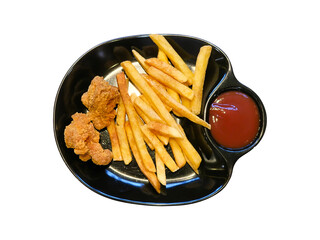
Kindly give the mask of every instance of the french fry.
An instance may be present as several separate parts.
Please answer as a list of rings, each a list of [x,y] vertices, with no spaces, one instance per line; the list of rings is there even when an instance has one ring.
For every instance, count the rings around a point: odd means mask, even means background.
[[[167,91],[170,96],[178,102],[182,101],[181,100],[179,94],[175,91],[169,88],[166,88]],[[177,116],[180,117],[180,116],[176,111],[172,109],[173,113]]]
[[[148,121],[148,122],[150,121],[148,117],[144,114],[144,112],[140,110],[137,106],[133,104],[135,109],[138,116],[138,122],[140,127],[144,125],[144,122]],[[142,134],[143,138],[145,142],[149,147],[152,150],[154,150],[154,146],[152,144],[144,134]],[[132,93],[130,96],[131,100],[132,104],[137,97],[137,95],[135,93]]]
[[[136,93],[132,93],[130,96],[131,102],[134,104],[135,99],[138,97]]]
[[[162,61],[169,64],[169,61],[167,57],[164,52],[160,49],[158,49],[158,51],[157,58]]]
[[[190,100],[192,100],[194,96],[192,89],[181,83],[177,81],[173,78],[167,74],[160,70],[152,66],[151,66],[147,69],[147,73],[161,83],[166,86],[174,90],[182,96]]]
[[[199,174],[198,167],[199,167],[198,165],[193,162],[195,161],[191,161],[191,159],[185,154],[187,153],[184,153],[185,159],[188,164],[193,170],[196,174]]]
[[[124,129],[124,125],[121,126],[117,125],[116,126],[116,131],[118,136],[121,152],[124,162],[127,166],[132,160],[132,157],[129,145],[127,138],[126,133]]]
[[[135,108],[138,114],[144,122],[145,123],[147,124],[148,123],[151,121],[146,114],[137,107]],[[167,145],[169,142],[169,138],[165,136],[159,135],[157,136],[161,142],[165,145]],[[153,149],[154,151],[154,147],[150,141],[149,142],[145,136],[143,137],[145,137],[145,141],[152,151]],[[142,125],[144,124],[142,123],[141,123]]]
[[[161,135],[157,135],[158,139],[165,145],[168,145],[169,141],[169,137]]]
[[[161,118],[167,122],[167,124],[180,130],[181,131],[179,126],[174,119],[170,113],[166,110],[165,106],[158,96],[151,87],[146,81],[144,77],[140,74],[130,61],[123,61],[121,65],[129,78],[145,97],[157,108]],[[202,160],[201,156],[199,154],[192,145],[186,137],[185,135],[182,139],[176,139],[177,142],[186,156],[187,156],[190,162],[197,168],[199,167]]]
[[[119,126],[123,126],[125,121],[126,114],[125,111],[125,107],[123,103],[122,98],[121,99],[120,97],[119,102],[117,109],[116,124]]]
[[[180,71],[178,69],[167,63],[158,59],[159,58],[150,58],[144,61],[146,63],[151,66],[155,67],[160,70],[167,74],[181,83],[183,83],[187,82],[188,78]]]
[[[140,97],[144,102],[145,100],[145,104],[146,103],[153,108],[154,111],[157,111],[157,108],[154,107],[153,104],[148,101],[144,96],[145,95],[140,95]],[[172,109],[172,108],[165,104],[166,109],[170,112]],[[150,77],[152,77],[146,74],[143,75]],[[162,88],[166,88],[162,85],[160,85],[164,87]]]
[[[125,124],[125,128],[127,135],[130,147],[132,151],[134,157],[142,173],[146,176],[150,183],[157,192],[160,193],[160,187],[161,189],[160,183],[155,173],[147,170],[142,159],[133,135],[132,129],[129,122],[127,121]]]
[[[148,128],[149,129],[156,134],[159,135],[175,138],[181,138],[183,137],[178,129],[171,127],[165,124],[153,121],[150,121],[150,122],[146,124]]]
[[[137,113],[140,117],[140,126],[144,124],[145,123],[149,123],[151,121],[147,115],[138,107],[136,105],[134,106]],[[158,137],[161,142],[165,145],[167,145],[169,142],[169,138],[164,136],[159,135]],[[154,150],[154,147],[150,141],[143,135],[145,141],[151,150]],[[133,102],[136,97],[137,97],[135,94],[133,94],[132,93],[131,98]],[[142,97],[142,95],[139,96]],[[143,123],[142,121],[143,119]]]
[[[151,121],[147,115],[135,105],[134,106],[137,113],[143,121],[145,123],[149,122]]]
[[[143,134],[143,136],[144,140],[151,150],[154,150],[154,146],[153,145],[149,140],[149,138],[144,135],[146,134]],[[139,122],[140,130],[143,125],[144,127],[144,124],[141,118],[140,118]]]
[[[149,67],[150,66],[145,63],[145,58],[139,54],[136,50],[132,50],[132,52],[134,56],[139,63],[146,72],[147,72],[147,70]]]
[[[165,166],[162,160],[161,159],[160,155],[156,152],[155,154],[155,158],[157,173],[157,177],[160,183],[165,186],[166,184],[166,179]]]
[[[125,164],[127,165],[132,161],[132,157],[130,149],[125,130],[124,129],[124,125],[126,116],[126,112],[124,104],[122,98],[120,98],[117,110],[116,123],[116,130],[120,146],[121,154]],[[128,85],[126,82],[126,91],[128,91]]]
[[[183,96],[181,96],[181,104],[187,108],[187,109],[191,111],[191,100],[188,99]]]
[[[130,61],[125,61],[121,63],[121,65],[128,76],[129,78],[140,91],[146,97],[148,101],[152,103],[155,108],[157,108],[159,116],[164,120],[171,126],[177,126],[177,124],[174,119],[171,115],[167,110],[163,102],[162,101],[149,84],[144,76],[140,75],[140,74]]]
[[[176,140],[184,154],[186,159],[188,163],[193,169],[196,173],[201,163],[202,159],[198,152],[197,152],[193,146],[185,136],[184,138],[180,139],[176,139]]]
[[[194,114],[188,109],[184,106],[176,101],[162,88],[161,88],[157,82],[150,78],[146,78],[146,79],[150,85],[160,98],[161,99],[168,105],[172,107],[178,114],[187,118],[191,121],[203,126],[209,129],[211,129],[211,125],[206,122]]]
[[[191,101],[191,107],[190,107],[192,112],[197,115],[200,114],[202,101],[203,88],[205,77],[207,67],[208,63],[211,53],[212,47],[208,45],[204,45],[206,46],[201,47],[199,53],[197,57],[195,70],[193,82],[192,89],[194,92],[194,97]]]
[[[184,136],[186,136],[185,132],[184,131],[184,130],[180,124],[177,124],[177,127]]]
[[[176,141],[176,140],[171,138],[170,140],[169,138],[169,143],[174,156],[175,161],[178,167],[181,168],[186,164],[186,160],[184,155],[180,147]]]
[[[156,171],[155,166],[145,144],[142,133],[139,126],[138,117],[133,105],[128,94],[126,84],[126,80],[125,76],[123,72],[122,72],[116,75],[119,91],[125,106],[126,112],[132,128],[134,137],[142,159],[143,159],[144,165],[149,171],[154,172]]]
[[[191,70],[179,55],[165,38],[164,36],[156,34],[151,34],[150,37],[152,40],[158,47],[162,51],[163,51],[170,60],[174,66],[182,72],[188,79],[188,85],[192,85],[193,79],[193,74]]]
[[[170,64],[168,59],[164,52],[160,49],[159,48],[157,58],[162,61],[168,64]],[[167,91],[176,101],[180,102],[180,97],[178,93],[172,89],[168,88],[166,88]],[[178,116],[180,115],[173,110],[173,112],[176,116],[180,117]],[[170,112],[172,110],[171,108]]]
[[[138,96],[134,98],[134,102],[133,103],[148,117],[151,121],[162,122],[162,123],[164,122],[153,109],[151,106],[150,106]]]
[[[116,161],[122,161],[123,159],[121,154],[120,145],[116,130],[115,123],[114,121],[111,121],[109,127],[108,125],[107,130],[109,134],[111,145],[113,156],[113,160]]]
[[[142,132],[144,133],[146,137],[148,137],[150,142],[152,143],[155,148],[155,151],[160,155],[162,160],[167,167],[173,172],[177,171],[179,169],[175,162],[164,147],[163,145],[157,137],[150,131],[146,125],[145,125],[141,127]]]

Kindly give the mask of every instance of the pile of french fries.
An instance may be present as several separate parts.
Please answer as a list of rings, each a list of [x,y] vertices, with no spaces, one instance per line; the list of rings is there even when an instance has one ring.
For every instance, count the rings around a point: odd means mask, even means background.
[[[202,119],[197,116],[200,112],[202,99],[202,91],[207,67],[211,51],[211,46],[207,45],[200,48],[194,73],[188,66],[169,43],[162,35],[153,34],[149,36],[159,49],[157,57],[146,59],[133,49],[133,54],[145,72],[141,74],[129,60],[121,63],[123,71],[116,76],[121,98],[117,108],[116,120],[107,127],[110,137],[114,161],[123,161],[126,165],[130,163],[134,157],[140,169],[157,192],[160,193],[161,185],[166,185],[166,168],[174,172],[188,164],[197,174],[202,158],[187,138],[182,127],[176,121],[171,112],[180,117],[185,117],[193,122],[209,129],[210,125]],[[129,79],[139,91],[140,95],[128,93],[128,87]],[[174,157],[172,158],[164,147],[169,144]],[[147,146],[156,153],[154,161],[148,151]]]

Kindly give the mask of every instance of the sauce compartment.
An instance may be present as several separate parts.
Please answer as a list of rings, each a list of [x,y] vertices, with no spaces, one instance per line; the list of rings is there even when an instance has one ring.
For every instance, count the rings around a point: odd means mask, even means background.
[[[214,139],[210,130],[204,129],[204,134],[208,143],[221,154],[222,154],[229,163],[228,166],[233,167],[234,163],[243,155],[251,150],[259,143],[263,136],[265,131],[266,127],[267,120],[266,113],[264,106],[261,100],[257,94],[252,90],[237,80],[233,72],[231,64],[229,60],[225,54],[225,58],[227,59],[227,65],[219,67],[228,70],[211,90],[206,99],[203,108],[204,113],[203,114],[204,119],[209,122],[209,117],[211,104],[222,94],[233,91],[236,91],[244,94],[251,98],[255,104],[258,110],[259,116],[259,126],[257,132],[255,136],[251,142],[241,147],[237,147],[233,148],[224,146]]]

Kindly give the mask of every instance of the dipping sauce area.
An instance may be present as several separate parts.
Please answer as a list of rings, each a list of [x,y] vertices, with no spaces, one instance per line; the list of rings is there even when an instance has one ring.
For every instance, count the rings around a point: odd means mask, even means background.
[[[235,91],[228,91],[221,94],[211,103],[209,114],[209,122],[211,125],[211,134],[218,144],[224,147],[235,149],[242,148],[250,144],[256,138],[260,124],[260,120],[259,111],[257,106],[253,99],[244,93],[239,91]]]

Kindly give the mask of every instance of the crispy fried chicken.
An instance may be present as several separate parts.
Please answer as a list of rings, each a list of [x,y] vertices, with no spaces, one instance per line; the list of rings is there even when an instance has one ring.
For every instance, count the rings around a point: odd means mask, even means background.
[[[74,152],[79,155],[79,158],[83,161],[88,161],[90,158],[96,165],[106,165],[110,163],[113,157],[113,155],[111,151],[107,149],[103,149],[99,142],[100,135],[98,131],[94,127],[87,114],[81,113],[76,113],[72,115],[73,121],[65,128],[64,135],[66,146],[69,148],[74,148]]]
[[[117,87],[112,86],[101,77],[97,75],[91,82],[87,92],[82,95],[81,102],[89,109],[88,115],[90,119],[93,123],[95,128],[99,130],[103,129],[109,125],[111,120],[113,120],[116,114],[115,107],[117,103],[119,103],[120,94]]]

